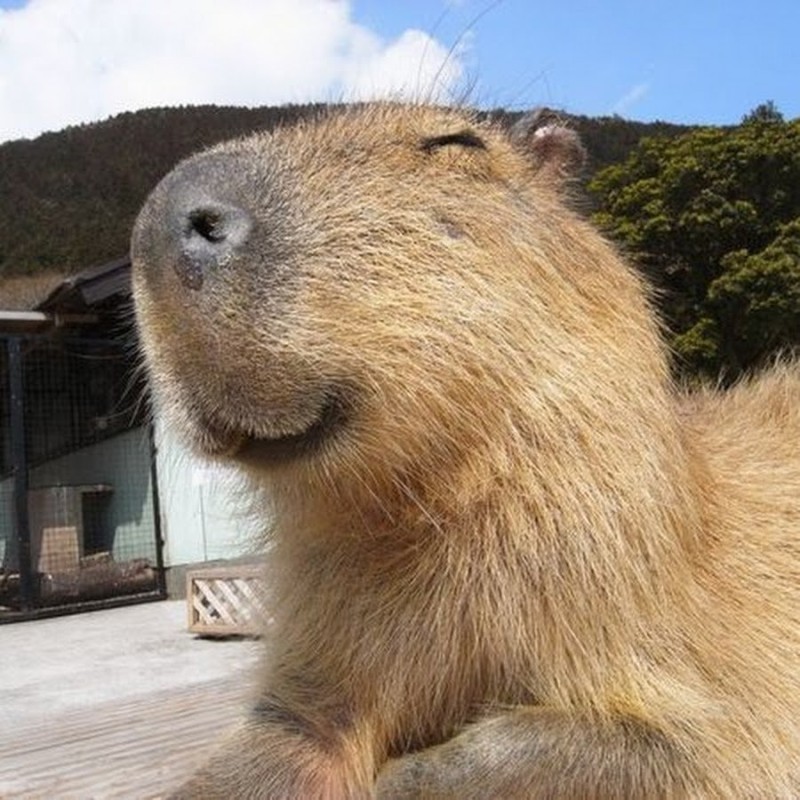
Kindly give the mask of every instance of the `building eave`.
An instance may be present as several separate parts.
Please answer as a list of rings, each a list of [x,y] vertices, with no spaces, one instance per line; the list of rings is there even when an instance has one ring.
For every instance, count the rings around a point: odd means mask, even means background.
[[[81,313],[90,311],[93,307],[115,295],[126,296],[130,295],[130,257],[125,257],[83,271],[66,279],[58,286],[37,306],[36,310],[46,312]]]
[[[8,311],[0,310],[0,335],[5,334],[12,335],[44,333],[57,328],[85,324],[91,324],[96,323],[98,319],[97,315],[89,313],[85,314],[65,314],[36,311]]]

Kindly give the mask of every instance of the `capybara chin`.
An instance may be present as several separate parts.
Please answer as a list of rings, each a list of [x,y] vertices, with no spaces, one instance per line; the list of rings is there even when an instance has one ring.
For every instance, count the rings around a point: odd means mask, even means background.
[[[640,279],[599,235],[566,207],[564,177],[582,154],[571,132],[526,118],[509,132],[460,110],[378,103],[339,110],[297,126],[226,143],[183,162],[156,188],[140,215],[133,237],[134,287],[141,342],[155,394],[166,420],[198,453],[237,464],[264,498],[275,619],[258,699],[246,723],[178,796],[217,798],[797,798],[800,784],[800,375],[786,364],[730,391],[681,394],[671,383],[664,345]]]

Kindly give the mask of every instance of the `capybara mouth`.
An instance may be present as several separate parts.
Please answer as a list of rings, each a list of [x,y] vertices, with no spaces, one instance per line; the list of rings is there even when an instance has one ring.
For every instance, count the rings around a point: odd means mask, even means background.
[[[314,455],[342,429],[347,417],[344,403],[337,395],[329,395],[325,400],[316,419],[303,430],[293,433],[275,437],[264,436],[253,432],[227,429],[222,434],[212,423],[204,426],[213,436],[220,446],[216,448],[216,455],[249,464],[281,462]]]

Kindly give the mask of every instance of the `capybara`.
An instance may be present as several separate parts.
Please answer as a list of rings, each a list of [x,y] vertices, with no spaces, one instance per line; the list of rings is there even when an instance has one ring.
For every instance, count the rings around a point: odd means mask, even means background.
[[[155,190],[139,216],[132,242],[136,311],[146,365],[161,414],[198,454],[238,464],[263,508],[273,619],[259,697],[242,727],[177,795],[195,798],[798,798],[800,784],[800,373],[787,362],[728,391],[681,392],[670,378],[668,355],[642,280],[590,225],[569,209],[568,170],[581,160],[580,145],[567,129],[526,118],[509,130],[461,109],[382,103],[341,108],[299,125],[222,144],[181,163]]]

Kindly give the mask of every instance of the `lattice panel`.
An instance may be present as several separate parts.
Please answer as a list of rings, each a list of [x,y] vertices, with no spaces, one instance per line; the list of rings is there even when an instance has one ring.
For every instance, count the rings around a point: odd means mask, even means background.
[[[260,568],[248,565],[238,566],[233,565],[192,571],[187,574],[187,599],[189,611],[189,630],[197,634],[213,636],[246,635],[260,635],[268,616],[264,603],[264,583]]]

